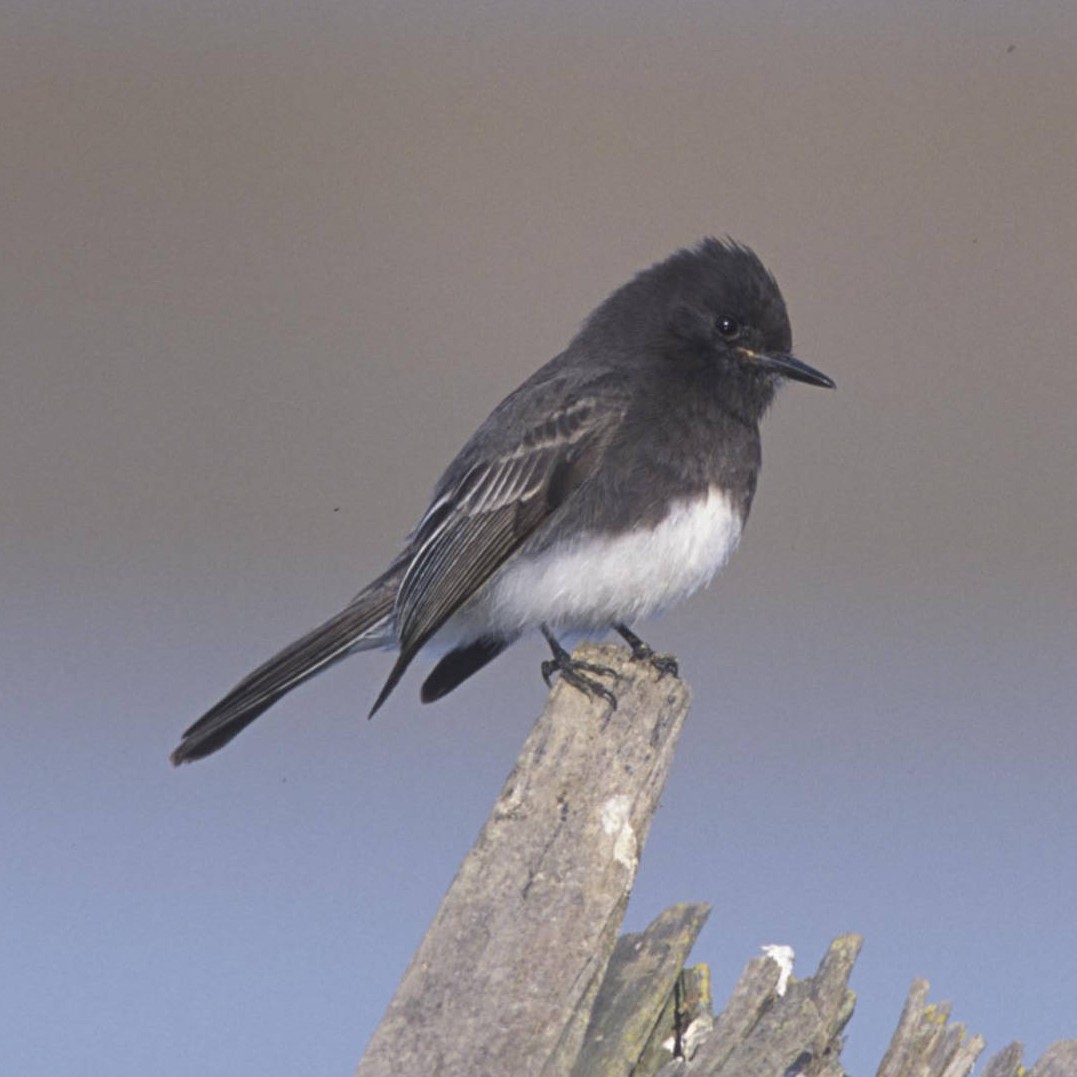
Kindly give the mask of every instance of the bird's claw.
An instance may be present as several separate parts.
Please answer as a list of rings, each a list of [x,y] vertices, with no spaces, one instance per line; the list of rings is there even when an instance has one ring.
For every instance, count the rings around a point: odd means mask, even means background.
[[[630,646],[633,660],[648,662],[659,674],[660,679],[666,675],[679,676],[679,665],[675,656],[671,654],[658,654],[624,624],[618,624],[614,627]]]
[[[547,686],[551,686],[551,678],[556,673],[560,675],[561,680],[592,698],[596,696],[605,700],[614,711],[617,707],[617,700],[615,694],[593,678],[597,676],[605,676],[616,678],[616,672],[608,667],[574,659],[566,653],[542,662],[540,671]]]
[[[658,673],[660,678],[671,674],[675,678],[679,676],[679,665],[675,656],[671,654],[657,654],[646,644],[642,644],[640,648],[632,648],[632,660],[648,662]]]

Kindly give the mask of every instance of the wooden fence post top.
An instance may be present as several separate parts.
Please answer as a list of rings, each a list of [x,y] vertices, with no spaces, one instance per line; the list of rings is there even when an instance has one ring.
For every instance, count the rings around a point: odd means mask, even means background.
[[[690,695],[685,683],[618,647],[583,645],[576,656],[611,669],[616,679],[603,678],[617,696],[617,709],[566,684],[556,684],[471,852],[465,859],[360,1063],[358,1077],[441,1074],[468,1077],[567,1073],[583,1039],[593,1001],[615,943],[648,829],[671,765],[674,747],[688,711]]]

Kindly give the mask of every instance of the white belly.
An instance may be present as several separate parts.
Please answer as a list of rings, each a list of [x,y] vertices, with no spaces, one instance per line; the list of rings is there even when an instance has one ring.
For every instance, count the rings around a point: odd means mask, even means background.
[[[727,560],[739,541],[742,525],[725,493],[713,487],[704,499],[675,503],[668,515],[651,530],[616,536],[586,536],[568,548],[560,547],[511,563],[491,580],[473,611],[491,627],[513,635],[546,622],[554,630],[602,630],[614,622],[632,622],[678,603],[708,583]]]

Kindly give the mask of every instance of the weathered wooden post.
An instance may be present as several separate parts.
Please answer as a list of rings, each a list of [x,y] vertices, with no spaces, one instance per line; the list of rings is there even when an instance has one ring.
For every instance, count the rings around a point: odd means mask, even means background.
[[[750,960],[723,1012],[713,1017],[707,966],[685,969],[685,961],[710,909],[702,904],[673,906],[641,933],[617,938],[647,833],[668,774],[691,698],[685,684],[618,648],[586,645],[579,656],[615,670],[618,708],[556,684],[471,852],[467,855],[363,1056],[356,1077],[845,1077],[840,1058],[844,1032],[856,1002],[847,982],[863,942],[858,935],[841,936],[832,943],[813,977],[798,981],[774,954]],[[985,1043],[949,1019],[949,1004],[928,1004],[926,981],[917,980],[876,1077],[967,1077]],[[1077,1039],[1053,1044],[1030,1071],[1021,1066],[1022,1048],[1013,1043],[989,1061],[983,1077],[1077,1077]]]
[[[523,1077],[529,1074],[568,1074],[579,1051],[594,1000],[615,944],[644,843],[689,706],[689,693],[683,682],[631,657],[624,648],[587,646],[585,658],[616,670],[617,710],[566,685],[556,685],[476,843],[464,861],[368,1047],[358,1070],[359,1077],[449,1074]]]

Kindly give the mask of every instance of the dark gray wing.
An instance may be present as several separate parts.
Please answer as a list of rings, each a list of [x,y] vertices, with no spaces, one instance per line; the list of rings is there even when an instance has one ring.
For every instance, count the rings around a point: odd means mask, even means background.
[[[400,654],[370,714],[381,706],[419,650],[545,520],[552,514],[592,471],[605,439],[623,413],[619,399],[587,394],[561,406],[525,429],[514,445],[489,458],[469,459],[467,447],[438,489],[433,502],[412,536],[413,558],[405,573],[397,595],[395,615]]]

